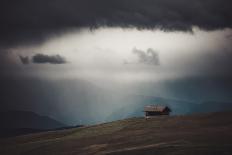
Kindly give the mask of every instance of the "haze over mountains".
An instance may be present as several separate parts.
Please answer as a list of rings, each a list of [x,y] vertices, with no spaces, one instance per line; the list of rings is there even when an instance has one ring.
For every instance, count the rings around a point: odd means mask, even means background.
[[[187,114],[199,112],[208,112],[225,110],[232,107],[230,100],[231,96],[228,92],[232,92],[231,83],[227,81],[221,82],[214,79],[211,81],[204,81],[204,79],[196,80],[190,80],[168,81],[166,85],[159,83],[145,83],[126,87],[118,85],[111,88],[107,83],[90,82],[81,80],[45,80],[41,80],[37,78],[31,78],[19,79],[2,79],[0,82],[3,89],[0,89],[0,98],[2,102],[0,106],[8,110],[23,110],[32,111],[42,115],[49,116],[68,125],[87,124],[92,124],[130,117],[143,115],[143,109],[144,105],[155,104],[164,104],[170,106],[173,111],[172,115]],[[227,84],[226,90],[223,86]]]

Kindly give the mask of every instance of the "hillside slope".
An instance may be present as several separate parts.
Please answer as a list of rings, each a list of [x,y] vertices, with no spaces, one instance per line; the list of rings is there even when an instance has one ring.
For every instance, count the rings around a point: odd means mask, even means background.
[[[58,121],[46,116],[42,116],[30,111],[1,111],[0,114],[0,137],[5,137],[19,135],[27,133],[39,132],[40,131],[52,129],[60,128],[68,125],[66,125]]]
[[[40,154],[47,155],[54,154],[58,155],[75,154],[81,155],[96,154],[118,154],[123,155],[134,154],[132,155],[140,154],[173,155],[177,154],[190,155],[209,155],[232,154],[232,112],[223,112],[219,113],[202,114],[187,116],[161,116],[153,119],[135,118],[128,119],[107,123],[91,126],[65,130],[40,133],[5,139],[0,139],[0,154],[22,154],[27,155]]]

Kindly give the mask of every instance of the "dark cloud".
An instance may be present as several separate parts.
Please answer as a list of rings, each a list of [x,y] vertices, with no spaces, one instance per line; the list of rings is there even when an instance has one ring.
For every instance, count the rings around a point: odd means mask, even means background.
[[[49,55],[41,54],[37,54],[32,57],[32,62],[34,63],[38,63],[42,64],[43,63],[58,64],[62,64],[67,63],[67,62],[64,57],[61,56],[57,54],[58,55]]]
[[[9,76],[13,76],[13,74],[16,74],[21,71],[21,69],[17,62],[15,60],[19,58],[17,56],[15,59],[15,55],[10,51],[8,51],[2,50],[0,49],[0,78],[2,77]]]
[[[138,56],[138,62],[140,63],[152,65],[160,65],[159,55],[158,54],[155,50],[151,48],[147,49],[147,51],[145,51],[134,48],[132,51],[132,52]]]
[[[187,31],[191,31],[192,26],[197,26],[202,29],[209,30],[228,28],[232,27],[232,0],[150,0],[68,0],[45,0],[35,1],[25,0],[21,1],[13,0],[2,0],[0,3],[0,40],[1,46],[18,42],[23,43],[32,43],[46,39],[47,35],[57,33],[67,29],[85,27],[94,28],[104,26],[135,27],[139,29],[147,29],[160,28],[169,31],[178,30]]]
[[[22,63],[22,64],[26,65],[30,63],[29,57],[27,56],[19,56],[19,58]]]

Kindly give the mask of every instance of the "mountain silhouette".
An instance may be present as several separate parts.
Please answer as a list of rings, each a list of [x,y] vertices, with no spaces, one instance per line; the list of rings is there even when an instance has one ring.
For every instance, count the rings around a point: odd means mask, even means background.
[[[0,128],[1,132],[0,136],[3,137],[18,135],[27,133],[31,133],[35,132],[48,130],[60,128],[66,126],[66,125],[62,123],[47,116],[42,116],[30,111],[18,111],[14,110],[16,111],[4,111],[0,112]]]

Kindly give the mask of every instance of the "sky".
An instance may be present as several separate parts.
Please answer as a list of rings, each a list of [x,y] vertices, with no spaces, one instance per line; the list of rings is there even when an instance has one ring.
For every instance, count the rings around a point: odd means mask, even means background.
[[[31,1],[1,0],[0,5],[0,80],[1,86],[0,90],[1,110],[29,110],[58,119],[68,124],[95,123],[104,121],[125,106],[131,106],[143,97],[160,97],[170,99],[182,100],[199,104],[209,101],[226,102],[223,106],[231,105],[232,81],[231,61],[232,55],[232,5],[230,0],[122,0],[49,0]]]

